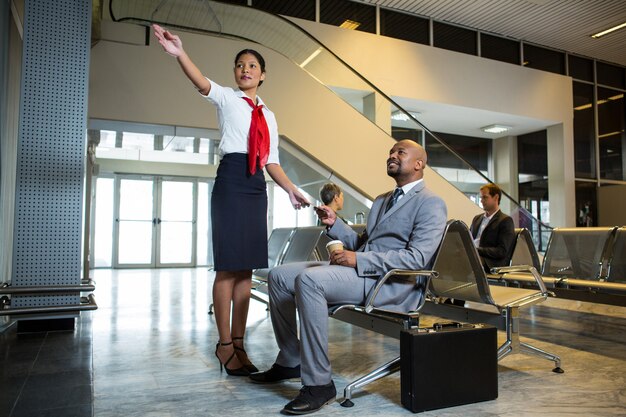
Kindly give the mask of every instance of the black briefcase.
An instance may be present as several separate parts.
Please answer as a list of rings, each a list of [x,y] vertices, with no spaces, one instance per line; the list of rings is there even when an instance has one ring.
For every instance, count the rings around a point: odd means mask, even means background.
[[[496,399],[498,395],[497,362],[497,335],[495,327],[481,324],[436,323],[433,327],[402,331],[400,340],[401,366],[401,401],[403,406],[413,412],[418,412]]]

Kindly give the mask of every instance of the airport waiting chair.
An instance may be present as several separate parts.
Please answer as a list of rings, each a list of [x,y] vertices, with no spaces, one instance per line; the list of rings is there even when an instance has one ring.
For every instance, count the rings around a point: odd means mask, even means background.
[[[508,262],[509,266],[533,266],[537,271],[541,270],[541,263],[533,242],[532,237],[526,228],[515,228],[515,239],[510,258]],[[536,286],[536,280],[532,274],[528,273],[515,274],[514,278],[508,274],[496,274],[488,273],[487,276],[491,283],[496,282],[505,285],[513,284],[519,286]],[[548,283],[547,279],[543,277],[544,282]]]
[[[523,353],[539,356],[555,363],[553,371],[559,373],[563,372],[560,366],[561,362],[559,357],[528,344],[520,341],[519,334],[519,321],[520,309],[543,302],[551,295],[537,270],[531,266],[514,266],[493,268],[492,272],[496,274],[515,272],[524,270],[532,275],[536,282],[537,288],[520,288],[489,284],[468,228],[462,221],[455,220],[449,226],[436,258],[433,268],[439,274],[431,280],[429,290],[432,299],[424,307],[423,312],[461,321],[476,323],[489,323],[506,332],[507,340],[498,348],[498,361],[512,353]],[[450,298],[466,301],[464,306],[443,303],[443,301]]]
[[[515,228],[516,237],[510,261],[508,266],[525,265],[533,266],[537,271],[541,271],[541,263],[536,249],[529,231],[525,228]]]
[[[612,247],[610,258],[608,261],[608,273],[606,279],[607,282],[614,283],[619,283],[626,284],[626,227],[622,227],[617,229]]]
[[[543,264],[543,282],[560,298],[622,306],[626,306],[626,248],[624,228],[610,227],[597,227],[595,228],[557,228],[552,231]],[[489,274],[490,281],[496,279],[499,283],[514,284],[526,287],[536,287],[536,281],[531,274],[517,271],[497,275]]]
[[[605,276],[607,267],[605,256],[608,247],[611,243],[616,227],[591,227],[589,228],[556,228],[552,231],[544,259],[542,271],[543,276],[563,279],[572,278],[583,280],[598,280]]]

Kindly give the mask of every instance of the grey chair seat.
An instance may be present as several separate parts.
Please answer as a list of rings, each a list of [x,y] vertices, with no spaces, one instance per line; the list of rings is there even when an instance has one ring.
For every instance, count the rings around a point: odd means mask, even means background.
[[[490,292],[495,304],[499,309],[503,309],[509,306],[521,306],[543,301],[547,298],[547,294],[541,293],[534,289],[526,289],[511,287],[495,286],[490,286]]]

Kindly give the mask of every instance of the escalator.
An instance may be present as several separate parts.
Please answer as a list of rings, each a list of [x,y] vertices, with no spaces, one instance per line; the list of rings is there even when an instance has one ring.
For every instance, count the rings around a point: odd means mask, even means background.
[[[140,1],[110,0],[110,12],[112,20],[147,26],[154,23],[220,38],[227,42],[246,41],[240,49],[254,42],[272,65],[268,70],[268,79],[280,81],[264,84],[261,94],[270,98],[273,111],[277,114],[282,137],[293,148],[313,161],[324,170],[326,180],[341,182],[370,200],[393,187],[393,182],[385,175],[384,166],[388,150],[396,140],[391,136],[395,121],[402,118],[402,126],[417,134],[424,144],[428,143],[447,153],[447,157],[456,161],[454,170],[431,161],[425,175],[428,186],[442,196],[448,205],[449,217],[464,220],[467,224],[481,209],[466,195],[477,194],[481,186],[491,181],[486,172],[478,170],[418,120],[419,116],[404,109],[321,43],[290,20],[248,7],[210,1],[184,0],[146,0]],[[541,234],[548,226],[543,225],[509,196],[504,193],[501,208],[515,219],[516,225],[528,228],[540,248]],[[295,170],[288,175],[299,185],[298,174]]]

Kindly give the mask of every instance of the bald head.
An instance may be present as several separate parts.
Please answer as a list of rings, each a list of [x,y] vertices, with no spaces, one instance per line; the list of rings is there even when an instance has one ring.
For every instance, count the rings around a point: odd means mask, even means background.
[[[389,153],[389,157],[387,161],[387,174],[396,180],[397,186],[402,186],[408,183],[419,180],[423,177],[423,170],[427,161],[427,155],[425,149],[417,143],[411,140],[402,140],[393,145]]]

